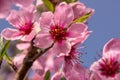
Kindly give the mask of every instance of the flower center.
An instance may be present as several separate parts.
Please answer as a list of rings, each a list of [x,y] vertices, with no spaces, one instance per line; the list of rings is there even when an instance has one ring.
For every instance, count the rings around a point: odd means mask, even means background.
[[[28,35],[32,30],[33,26],[33,23],[32,22],[28,22],[28,23],[23,24],[25,25],[20,26],[19,30],[23,32],[24,35]]]
[[[80,59],[80,55],[81,53],[75,50],[77,49],[73,46],[72,45],[71,52],[70,50],[69,56],[65,56],[65,61],[71,61],[75,63],[80,63],[81,62]]]
[[[101,60],[104,61],[99,63],[101,68],[98,70],[100,70],[102,75],[109,77],[114,77],[115,75],[116,74],[117,74],[120,67],[120,65],[117,60],[116,62],[115,59],[111,58],[112,59],[105,59]]]
[[[52,38],[56,41],[59,41],[66,40],[67,33],[66,30],[68,29],[64,28],[60,27],[62,26],[55,25],[57,26],[52,26],[50,31],[48,32],[50,33]]]

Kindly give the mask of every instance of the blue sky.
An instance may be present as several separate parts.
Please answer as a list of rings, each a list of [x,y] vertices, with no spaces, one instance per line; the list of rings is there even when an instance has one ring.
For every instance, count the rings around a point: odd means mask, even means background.
[[[95,54],[97,53],[101,54],[102,52],[103,47],[106,42],[112,38],[120,38],[120,0],[79,0],[82,2],[88,7],[94,8],[95,9],[95,13],[91,18],[88,23],[89,30],[92,30],[93,32],[88,38],[85,42],[84,44],[86,47],[87,48],[83,49],[87,54],[82,55],[82,61],[84,61],[84,65],[88,67],[90,66],[95,59],[93,58],[98,56]],[[0,33],[2,29],[6,27],[9,27],[8,22],[7,24],[4,20],[0,20]]]
[[[93,32],[88,38],[85,42],[84,44],[86,47],[84,51],[88,54],[86,54],[82,56],[82,60],[84,61],[85,66],[89,67],[95,59],[93,58],[98,56],[95,54],[97,53],[102,54],[102,50],[105,43],[112,38],[120,38],[120,0],[79,0],[82,2],[88,7],[94,8],[95,9],[95,13],[91,18],[88,23],[89,30],[92,30]]]

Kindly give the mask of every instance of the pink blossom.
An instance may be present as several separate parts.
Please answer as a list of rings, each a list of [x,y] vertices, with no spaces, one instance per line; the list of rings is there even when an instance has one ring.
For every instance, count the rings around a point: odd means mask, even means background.
[[[13,4],[15,4],[17,6],[22,7],[26,7],[31,5],[32,3],[33,5],[34,0],[12,0]]]
[[[51,78],[51,80],[59,80],[63,77],[65,77],[63,72],[59,71],[60,72],[56,72]]]
[[[120,68],[120,49],[119,51],[120,43],[120,39],[113,39],[115,38],[112,39],[105,44],[103,51],[103,57],[97,61],[92,64],[90,69],[94,72],[95,72],[99,75],[102,80],[107,80],[118,79],[117,76],[120,75],[120,73],[118,72]]]
[[[69,54],[69,55],[64,57],[65,61],[63,67],[63,71],[65,74],[68,80],[87,80],[89,78],[89,74],[87,73],[89,73],[87,69],[83,66],[82,65],[80,59],[81,52],[80,51],[78,52],[77,50],[78,44],[74,45],[73,45]],[[73,73],[75,74],[72,74]]]
[[[5,18],[9,15],[10,11],[11,13],[12,5],[15,5],[21,7],[26,7],[31,5],[31,3],[32,5],[34,0],[0,0],[0,18]]]
[[[36,6],[39,6],[43,4],[43,1],[41,0],[36,0]]]
[[[34,18],[33,14],[34,16],[33,12],[34,8],[33,10],[33,6],[28,7],[30,8],[24,8],[23,10],[23,8],[19,11],[12,10],[11,13],[7,18],[8,22],[16,29],[7,28],[2,31],[2,35],[5,39],[10,40],[15,40],[20,39],[24,41],[28,41],[32,40],[33,36],[34,38],[35,32]]]
[[[11,8],[12,2],[11,4],[11,0],[0,0],[0,18],[4,18],[8,15]]]
[[[67,80],[88,80],[89,78],[89,72],[85,67],[80,64],[75,64],[71,70],[70,69],[69,73],[66,74]]]
[[[59,72],[57,72],[53,75],[52,80],[60,80],[60,78],[64,76],[67,80],[88,80],[89,76],[89,71],[83,66],[82,65],[80,62],[81,62],[79,56],[80,58],[80,54],[82,53],[78,52],[77,51],[77,47],[79,46],[76,45],[72,46],[71,50],[69,54],[70,55],[65,56],[67,55],[61,55],[54,60],[57,61],[59,60],[59,64],[57,64],[57,66],[61,66],[62,64],[62,67],[58,67],[62,70]],[[54,64],[56,64],[55,62]]]
[[[70,51],[71,47],[70,40],[74,38],[78,38],[82,36],[82,34],[86,28],[87,26],[85,24],[81,23],[73,24],[70,26],[69,26],[73,20],[74,19],[74,15],[73,12],[72,7],[68,5],[64,2],[60,3],[56,8],[54,14],[51,12],[46,12],[42,13],[40,20],[41,27],[41,31],[37,36],[34,42],[36,47],[42,48],[46,48],[51,45],[54,41],[56,42],[52,49],[53,52],[54,50],[54,53],[58,54],[63,53],[67,55]]]
[[[120,54],[120,39],[114,38],[113,38],[109,40],[105,45],[103,49],[103,55],[107,55],[111,53],[109,52],[113,52],[113,54]]]
[[[65,74],[65,73],[61,71],[57,72],[52,76],[51,80],[61,80],[62,77],[65,77],[66,79],[67,80],[89,80],[89,71],[88,73],[87,69],[85,69],[82,65],[76,64],[73,68],[69,69],[69,73]]]
[[[92,32],[93,31],[88,31],[88,27],[86,27],[83,32],[79,38],[72,38],[70,41],[71,45],[76,45],[76,42],[78,44],[82,44],[89,36]]]
[[[64,60],[65,60],[64,64],[63,69],[65,73],[68,72],[69,72],[70,68],[71,70],[73,66],[77,64],[80,64],[80,57],[81,53],[82,52],[78,51],[77,50],[78,45],[73,45],[70,52],[68,56],[64,56]]]
[[[110,80],[115,79],[116,79],[116,76],[119,75],[118,71],[120,68],[120,64],[118,60],[118,57],[117,56],[115,57],[111,58],[113,57],[107,57],[109,58],[104,57],[97,61],[92,64],[90,69],[94,72],[95,72],[99,75],[102,80],[106,80],[109,79],[107,80],[112,79]],[[119,57],[120,57],[120,56],[119,55]]]
[[[92,12],[91,15],[94,13],[94,9],[90,8],[86,8],[86,7],[83,3],[79,2],[73,2],[75,3],[71,3],[68,5],[72,6],[74,14],[74,18],[76,19],[77,18],[83,17],[82,16],[91,11]]]
[[[30,47],[30,43],[20,43],[15,46],[20,50],[23,50],[31,48]]]
[[[90,80],[102,80],[98,75],[97,73],[92,73],[90,76]],[[88,80],[89,80],[89,79],[88,78]]]
[[[28,79],[31,80],[43,80],[44,78],[45,77],[38,75],[40,74],[34,73],[34,75],[31,75],[33,76]]]

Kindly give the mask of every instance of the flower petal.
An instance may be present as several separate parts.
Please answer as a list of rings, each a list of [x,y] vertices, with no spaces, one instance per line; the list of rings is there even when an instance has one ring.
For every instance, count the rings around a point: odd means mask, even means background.
[[[90,80],[102,80],[97,73],[92,73],[90,77]]]
[[[54,62],[54,69],[55,71],[59,71],[59,69],[60,69],[62,64],[64,60],[64,57],[62,56],[60,57],[55,57]]]
[[[17,11],[13,10],[12,10],[10,14],[7,18],[8,22],[12,25],[17,28],[19,28],[19,26],[18,26],[20,23],[20,16],[19,16]]]
[[[4,18],[7,17],[8,14],[11,8],[12,2],[11,4],[11,0],[0,0],[0,18]]]
[[[54,53],[58,55],[63,54],[68,55],[71,49],[71,44],[67,41],[63,41],[60,43],[55,43],[55,45],[54,45],[52,50],[53,52]]]
[[[32,5],[34,0],[12,0],[14,1],[12,2],[18,6],[22,7],[25,6],[26,7],[30,5],[31,3]]]
[[[57,72],[52,76],[51,80],[61,80],[61,77],[65,76],[63,74],[63,72]]]
[[[36,37],[34,41],[36,47],[42,48],[46,48],[50,46],[53,42],[49,34],[45,33],[39,33]]]
[[[74,38],[68,40],[71,42],[71,45],[80,44],[82,44],[88,37],[91,33],[93,31],[89,31],[87,30],[83,32],[82,36],[78,37],[80,38]]]
[[[18,11],[14,10],[12,10],[10,14],[7,18],[8,22],[16,28],[20,29],[19,28],[19,27],[29,22],[32,22],[33,20],[33,12],[32,11],[28,11],[28,9],[24,9],[20,8],[22,9]],[[31,9],[31,8],[30,7],[30,9]]]
[[[20,67],[22,63],[24,58],[25,58],[26,55],[24,55],[28,52],[25,51],[24,52],[15,56],[13,60],[14,64],[18,67]]]
[[[2,33],[1,33],[4,38],[8,40],[13,40],[20,39],[22,37],[22,33],[18,31],[15,29],[13,29],[7,28],[3,30]]]
[[[80,23],[75,24],[71,25],[71,26],[68,31],[69,37],[74,38],[81,37],[83,32],[87,29],[87,25]]]
[[[71,7],[72,6],[74,14],[74,18],[76,18],[74,19],[82,17],[84,15],[89,12],[92,12],[90,16],[93,15],[94,11],[94,9],[88,8],[86,8],[86,7],[83,3],[79,2],[73,2],[75,3],[70,3]]]
[[[103,54],[104,54],[110,51],[110,50],[120,52],[120,39],[114,38],[112,38],[112,39],[108,41],[105,45],[103,49]]]
[[[20,43],[15,46],[20,50],[24,50],[29,48],[30,47],[30,43]]]
[[[79,2],[74,2],[76,3],[70,3],[70,4],[72,7],[74,13],[74,17],[75,19],[80,17],[83,16],[83,11],[86,7],[83,3]]]
[[[68,27],[65,25],[69,25],[74,18],[74,16],[73,11],[71,6],[67,5],[67,3],[63,2],[59,4],[56,8],[54,13],[55,23],[64,25],[64,27]]]
[[[50,26],[53,21],[53,13],[51,12],[44,12],[41,14],[40,21],[41,27],[45,27],[50,28]]]
[[[71,60],[66,60],[64,64],[63,69],[64,73],[69,73],[70,69],[72,69],[73,66]]]
[[[33,30],[29,35],[25,35],[20,39],[23,41],[30,41],[34,38],[35,34],[35,32]]]

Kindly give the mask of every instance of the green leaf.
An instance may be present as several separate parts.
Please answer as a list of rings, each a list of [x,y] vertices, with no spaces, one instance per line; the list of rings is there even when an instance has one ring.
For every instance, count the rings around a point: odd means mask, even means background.
[[[12,63],[13,62],[11,57],[6,53],[5,52],[5,57],[4,58],[7,62]]]
[[[79,0],[62,0],[68,3],[70,3],[78,1]]]
[[[44,80],[50,80],[50,70],[48,70],[45,75],[44,78]]]
[[[54,11],[54,7],[52,3],[48,0],[43,0],[43,2],[48,9],[49,10],[53,12]]]
[[[120,67],[117,72],[120,73]]]
[[[3,46],[3,37],[0,37],[0,52]]]
[[[9,40],[7,41],[6,42],[4,46],[3,46],[0,52],[0,59],[2,59],[6,53],[7,50],[10,44],[10,40]]]
[[[11,57],[6,53],[5,54],[4,59],[12,68],[16,73],[18,69],[14,64]]]
[[[65,77],[61,77],[61,80],[66,80],[66,78]]]
[[[73,23],[76,23],[83,22],[87,19],[88,19],[92,12],[93,11],[91,11],[87,13],[81,17],[74,20]]]

